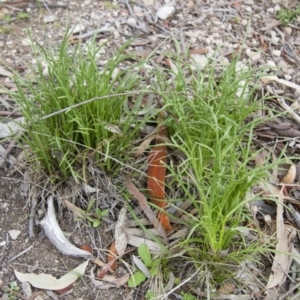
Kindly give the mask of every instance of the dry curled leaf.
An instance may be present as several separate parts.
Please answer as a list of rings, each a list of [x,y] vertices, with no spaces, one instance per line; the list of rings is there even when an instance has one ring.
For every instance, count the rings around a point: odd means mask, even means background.
[[[67,200],[65,200],[63,201],[66,206],[67,206],[69,210],[73,212],[76,216],[82,219],[85,219],[85,211],[81,209]]]
[[[115,241],[113,241],[110,247],[109,253],[107,257],[108,264],[109,263],[113,262],[112,263],[110,266],[110,267],[113,271],[115,270],[117,266],[116,262],[115,262],[117,257],[118,257],[115,244]]]
[[[165,243],[168,244],[168,239],[166,233],[164,229],[156,217],[148,203],[146,198],[136,187],[131,181],[129,177],[127,177],[126,184],[127,189],[130,194],[137,200],[138,200],[141,208],[149,220],[162,238]]]
[[[282,182],[283,183],[287,184],[291,184],[294,183],[296,176],[297,169],[295,165],[293,164],[292,164],[289,169],[286,175],[283,177]]]
[[[114,276],[106,275],[100,280],[96,280],[94,275],[93,272],[93,268],[91,268],[90,273],[91,273],[90,278],[95,287],[102,289],[118,288],[126,284],[130,276],[130,274],[126,274],[122,277],[118,278]]]

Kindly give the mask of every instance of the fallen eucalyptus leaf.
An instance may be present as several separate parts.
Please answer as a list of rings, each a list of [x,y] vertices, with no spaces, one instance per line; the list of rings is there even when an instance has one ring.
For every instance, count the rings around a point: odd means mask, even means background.
[[[87,260],[76,268],[71,271],[65,275],[58,279],[51,275],[40,273],[42,274],[24,273],[19,272],[16,270],[14,270],[15,275],[20,282],[29,282],[33,286],[40,289],[53,290],[60,290],[65,288],[69,286],[73,283],[78,279],[82,277],[85,272],[86,268],[88,264],[89,260]]]

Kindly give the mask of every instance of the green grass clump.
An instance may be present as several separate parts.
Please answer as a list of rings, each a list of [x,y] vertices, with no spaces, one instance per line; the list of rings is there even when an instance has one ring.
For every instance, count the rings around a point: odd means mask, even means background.
[[[184,201],[189,200],[191,204],[189,210],[181,213],[186,216],[190,230],[188,237],[182,242],[195,262],[201,264],[205,261],[222,265],[223,274],[218,267],[217,274],[227,276],[229,269],[224,268],[224,263],[240,262],[247,257],[259,249],[246,244],[241,233],[241,226],[246,225],[247,215],[245,211],[245,205],[247,201],[253,200],[246,197],[252,186],[268,177],[267,168],[256,168],[250,167],[250,162],[254,160],[256,153],[252,146],[253,129],[262,120],[246,121],[249,116],[258,110],[261,104],[261,100],[256,99],[253,84],[257,79],[248,68],[237,68],[235,60],[229,67],[223,67],[223,71],[218,75],[214,74],[218,64],[211,62],[203,72],[198,68],[193,71],[190,65],[185,65],[179,60],[176,64],[177,70],[173,77],[174,81],[166,81],[160,72],[159,76],[160,90],[165,91],[162,95],[168,117],[165,123],[169,131],[171,142],[169,146],[182,155],[178,163],[169,166],[169,189],[177,192],[183,198],[170,200],[175,202],[180,200]]]
[[[289,8],[285,9],[280,9],[277,14],[277,18],[283,23],[281,24],[285,26],[287,25],[292,21],[296,20],[297,16],[299,16],[300,14],[300,3],[298,6],[292,9]]]
[[[89,161],[96,161],[106,172],[116,172],[121,165],[113,161],[126,159],[141,128],[146,120],[139,121],[136,114],[140,107],[141,100],[144,95],[141,90],[137,96],[134,90],[140,83],[138,73],[133,71],[137,66],[133,65],[122,70],[122,63],[128,58],[123,53],[125,46],[117,51],[105,64],[101,69],[97,64],[101,60],[100,47],[94,42],[87,45],[70,46],[66,36],[59,49],[47,50],[39,46],[34,47],[37,63],[37,68],[32,68],[32,77],[28,81],[17,77],[18,92],[15,97],[27,122],[25,128],[27,132],[25,137],[26,141],[35,157],[49,174],[54,174],[58,169],[63,177],[74,176],[76,179],[79,175],[78,169]],[[133,96],[135,103],[129,111],[127,103],[129,96]]]

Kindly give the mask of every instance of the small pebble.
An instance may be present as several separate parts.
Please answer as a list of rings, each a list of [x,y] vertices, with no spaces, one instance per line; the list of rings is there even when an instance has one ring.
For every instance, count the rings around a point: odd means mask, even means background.
[[[84,31],[85,30],[85,26],[81,24],[78,24],[76,25],[72,28],[69,30],[68,34],[76,34]]]
[[[270,41],[271,41],[272,44],[277,45],[280,39],[278,38],[279,37],[273,36]]]
[[[118,30],[115,30],[113,33],[114,38],[119,38],[120,36],[120,34]]]
[[[241,23],[243,26],[247,26],[248,22],[248,20],[244,19],[241,21]]]
[[[191,56],[193,60],[200,69],[203,70],[205,67],[208,61],[207,57],[203,55],[194,54],[196,55],[191,55]]]
[[[43,18],[43,22],[47,24],[48,23],[52,23],[56,20],[56,16],[52,15],[48,15],[50,16],[46,16]]]
[[[126,24],[130,26],[131,27],[135,28],[137,24],[137,22],[135,18],[130,17],[130,18],[127,19]]]
[[[273,50],[273,55],[279,57],[281,56],[281,51],[279,50]]]
[[[292,33],[292,28],[290,27],[284,27],[284,30],[287,35],[291,35]]]
[[[30,46],[31,44],[31,40],[28,38],[26,38],[22,40],[21,43],[23,46]]]
[[[282,8],[278,5],[279,4],[275,5],[274,10],[276,12],[277,12]]]
[[[189,9],[190,8],[194,7],[195,3],[193,1],[189,1],[186,5]]]
[[[16,240],[20,234],[22,232],[19,230],[9,230],[8,232],[12,240]]]
[[[171,16],[174,11],[175,11],[175,7],[171,6],[165,6],[163,7],[162,7],[158,10],[156,14],[158,18],[162,20],[166,20],[169,16]]]
[[[255,52],[251,51],[248,47],[248,49],[245,50],[247,51],[245,51],[248,57],[253,61],[258,59],[261,58],[261,53],[259,52]]]
[[[267,61],[268,66],[272,68],[276,68],[276,65],[274,61],[270,60]]]
[[[292,76],[287,74],[284,75],[285,80],[290,81],[292,78]]]

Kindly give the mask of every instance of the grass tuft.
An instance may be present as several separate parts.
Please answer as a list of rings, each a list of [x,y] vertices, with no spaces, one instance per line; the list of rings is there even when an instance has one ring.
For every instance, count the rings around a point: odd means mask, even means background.
[[[176,73],[172,73],[172,80],[167,80],[163,73],[158,74],[160,88],[168,117],[165,122],[170,134],[171,142],[168,146],[180,153],[179,160],[168,167],[169,175],[169,189],[178,193],[183,198],[168,200],[176,206],[179,201],[189,201],[191,204],[188,210],[180,212],[188,222],[189,234],[182,243],[196,265],[200,265],[205,261],[209,261],[211,270],[221,281],[231,276],[233,271],[224,267],[224,263],[237,264],[250,257],[264,251],[257,240],[250,243],[246,243],[243,233],[249,219],[249,214],[245,210],[246,204],[259,196],[247,197],[251,187],[269,177],[268,167],[254,168],[252,162],[258,153],[252,145],[253,129],[263,120],[259,119],[252,120],[248,117],[261,109],[263,99],[256,99],[255,83],[259,77],[248,66],[241,66],[235,59],[230,66],[220,68],[219,74],[215,74],[219,66],[214,60],[203,70],[190,64],[184,64],[177,56],[171,58],[176,66]]]
[[[68,44],[68,37],[66,36],[58,50],[47,50],[36,44],[33,49],[37,60],[37,67],[30,70],[32,78],[28,81],[20,77],[16,78],[18,89],[15,97],[27,122],[25,128],[27,132],[25,141],[29,146],[35,158],[49,174],[56,173],[58,169],[64,178],[71,176],[76,178],[80,176],[78,170],[88,162],[94,161],[110,174],[117,171],[120,165],[114,162],[116,158],[124,161],[133,146],[132,143],[138,135],[146,119],[139,121],[136,114],[140,110],[141,100],[145,93],[139,90],[139,95],[135,97],[135,103],[129,111],[126,104],[130,95],[135,95],[133,91],[139,86],[140,79],[138,73],[133,71],[136,65],[122,69],[122,64],[128,57],[122,53],[128,44],[119,49],[105,64],[102,68],[97,64],[101,57],[101,47],[97,46],[95,42],[85,46],[79,45],[73,47]]]

